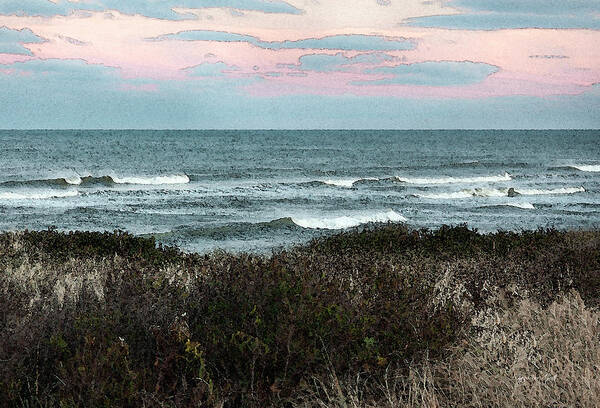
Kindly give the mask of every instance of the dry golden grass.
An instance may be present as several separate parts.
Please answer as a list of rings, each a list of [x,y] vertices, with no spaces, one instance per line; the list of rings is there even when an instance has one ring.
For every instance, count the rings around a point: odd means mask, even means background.
[[[374,379],[346,378],[342,382],[332,371],[327,379],[314,379],[295,403],[295,407],[359,408],[392,407],[466,407],[583,407],[600,407],[600,311],[586,307],[578,292],[574,291],[545,308],[526,298],[513,307],[501,310],[491,307],[478,313],[473,319],[471,328],[472,332],[447,360],[427,361],[412,366],[408,372],[388,370],[383,378]],[[385,396],[374,399],[373,394]]]
[[[587,308],[578,293],[573,292],[544,309],[536,303],[524,298],[517,307],[506,310],[489,310],[479,313],[473,320],[474,336],[469,337],[464,353],[443,367],[437,375],[446,377],[446,383],[441,389],[447,394],[450,405],[461,406],[487,407],[596,407],[600,402],[600,313],[596,310]]]

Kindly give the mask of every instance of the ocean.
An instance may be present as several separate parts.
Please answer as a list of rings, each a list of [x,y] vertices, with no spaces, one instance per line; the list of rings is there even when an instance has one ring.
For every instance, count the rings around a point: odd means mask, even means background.
[[[218,249],[264,253],[348,228],[383,222],[400,222],[414,228],[464,224],[484,232],[543,228],[574,229],[600,227],[600,130],[405,130],[401,131],[359,130],[209,130],[177,131],[153,130],[1,130],[0,135],[0,230],[44,229],[110,231],[118,229],[145,236],[155,236],[157,241],[191,251],[206,252]]]

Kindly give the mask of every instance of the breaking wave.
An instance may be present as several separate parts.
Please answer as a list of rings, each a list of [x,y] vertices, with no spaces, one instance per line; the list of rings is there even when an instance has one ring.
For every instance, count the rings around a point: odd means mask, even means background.
[[[465,189],[460,191],[452,192],[431,193],[427,193],[415,194],[415,196],[423,198],[434,199],[458,199],[476,197],[503,197],[508,196],[508,189],[493,189],[478,188],[474,189]]]
[[[58,198],[74,197],[80,194],[74,190],[69,191],[62,191],[22,192],[17,193],[15,192],[0,192],[0,200],[38,200]]]
[[[572,165],[568,166],[568,167],[576,169],[580,171],[589,172],[600,172],[600,165]]]
[[[516,202],[512,203],[503,203],[498,205],[503,206],[507,206],[514,207],[522,209],[535,209],[534,205],[528,202]]]
[[[186,184],[190,182],[190,179],[187,175],[183,174],[181,175],[153,176],[149,177],[133,176],[135,177],[121,177],[111,176],[114,183],[119,184],[126,184],[149,185],[154,185],[177,184]]]
[[[395,176],[395,179],[400,182],[410,184],[458,184],[463,183],[463,184],[487,182],[503,182],[512,180],[511,175],[506,172],[502,175],[488,176],[460,177],[449,177],[427,178],[416,178]]]
[[[510,189],[506,188],[500,189],[495,189],[478,188],[474,189],[465,189],[454,192],[426,193],[415,194],[416,197],[432,199],[458,199],[476,197],[506,197],[510,196]],[[563,187],[565,188],[547,189],[528,189],[516,188],[511,191],[516,195],[532,196],[533,195],[552,195],[573,194],[587,191],[582,187]]]
[[[82,181],[81,177],[77,176],[72,176],[74,177],[67,177],[63,178],[66,184],[75,185],[79,185],[83,182]]]
[[[186,184],[190,182],[190,178],[184,174],[179,175],[151,176],[134,176],[128,177],[106,176],[92,176],[90,175],[82,177],[77,175],[73,176],[48,179],[39,179],[20,181],[8,181],[0,184],[4,186],[59,186],[82,185],[105,184],[103,185],[120,184],[151,185]]]
[[[361,181],[379,181],[380,179],[379,178],[371,177],[367,177],[363,178],[343,179],[330,179],[322,181],[321,181],[323,184],[336,186],[341,187],[349,188],[353,187],[354,184]]]
[[[0,185],[7,187],[16,186],[35,186],[39,187],[48,186],[60,186],[79,185],[84,181],[78,176],[73,176],[71,177],[65,177],[49,179],[36,179],[21,181],[7,181],[0,183]]]
[[[328,217],[314,217],[304,218],[292,217],[291,219],[293,223],[303,228],[316,229],[344,229],[370,223],[401,222],[407,221],[407,219],[400,214],[392,210],[388,210],[390,211],[371,214],[348,216]]]
[[[569,194],[573,194],[582,192],[586,191],[584,187],[563,187],[565,188],[547,189],[515,189],[515,192],[522,195],[552,195]]]

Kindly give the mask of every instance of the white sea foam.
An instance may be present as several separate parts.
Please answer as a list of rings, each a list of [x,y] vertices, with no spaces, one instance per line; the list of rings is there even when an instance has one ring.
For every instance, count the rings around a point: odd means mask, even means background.
[[[342,229],[349,228],[368,223],[387,222],[404,222],[408,220],[400,214],[392,210],[388,210],[390,211],[367,214],[349,216],[325,217],[297,218],[293,217],[292,220],[295,224],[304,228],[317,229]]]
[[[459,199],[477,197],[502,197],[509,196],[508,189],[505,188],[499,189],[475,188],[477,189],[464,189],[459,191],[451,192],[428,193],[414,194],[418,197],[432,199]],[[547,189],[514,189],[515,193],[526,196],[537,195],[550,195],[573,194],[586,191],[583,187],[563,187],[565,188]]]
[[[65,177],[64,179],[67,184],[75,185],[79,185],[83,182],[82,181],[81,177],[77,176],[74,176],[70,177]]]
[[[330,179],[322,181],[325,184],[337,186],[342,187],[351,188],[354,184],[355,183],[364,180],[377,181],[380,179],[371,177],[367,177],[365,178],[343,179]]]
[[[138,209],[136,212],[144,214],[161,215],[194,215],[194,212],[188,210],[176,209],[170,209],[172,210],[166,209],[162,210],[154,209]]]
[[[587,191],[582,187],[563,187],[565,188],[547,189],[515,189],[515,192],[524,195],[550,195],[569,194],[573,194]]]
[[[600,172],[600,165],[572,165],[568,167],[574,168],[581,171],[588,172]]]
[[[143,177],[138,176],[132,177],[119,177],[111,176],[112,180],[117,184],[127,184],[150,185],[177,184],[185,184],[190,182],[190,178],[184,174],[182,175],[169,175],[165,176]]]
[[[323,183],[329,185],[337,186],[340,187],[344,187],[348,188],[352,187],[355,182],[359,180],[360,179],[339,179],[335,180],[324,180]]]
[[[474,196],[467,192],[461,191],[456,192],[440,193],[431,193],[415,194],[416,197],[430,199],[455,199],[470,198]]]
[[[39,200],[56,198],[60,198],[73,197],[78,195],[78,192],[74,190],[70,190],[68,191],[48,191],[26,192],[14,193],[16,192],[8,192],[0,193],[0,200]]]
[[[465,189],[460,191],[452,192],[431,193],[415,194],[418,197],[433,199],[458,199],[476,197],[501,197],[508,196],[508,189],[495,189],[478,188],[474,189]]]
[[[508,206],[515,207],[523,209],[535,209],[534,205],[528,202],[508,202],[510,203],[505,203],[499,204],[503,206]]]
[[[511,175],[506,172],[503,175],[487,176],[459,177],[450,177],[428,178],[419,178],[403,177],[397,176],[395,177],[397,181],[410,184],[421,184],[425,185],[430,184],[457,184],[461,183],[466,184],[488,182],[500,182],[513,180],[512,179]]]

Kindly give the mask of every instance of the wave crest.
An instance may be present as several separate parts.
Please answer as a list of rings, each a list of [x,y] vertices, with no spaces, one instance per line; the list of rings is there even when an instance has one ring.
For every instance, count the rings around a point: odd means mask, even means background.
[[[426,193],[415,194],[416,197],[432,199],[457,199],[477,197],[506,197],[510,196],[510,189],[507,188],[497,189],[475,188],[477,189],[465,189],[454,192]],[[562,187],[564,188],[548,189],[529,189],[517,188],[511,190],[517,195],[529,196],[536,195],[554,195],[573,194],[587,191],[582,187]]]
[[[380,179],[379,178],[371,177],[367,177],[363,178],[343,179],[330,179],[322,181],[320,181],[324,184],[336,186],[341,187],[349,188],[353,187],[354,184],[361,181],[379,181]]]
[[[522,195],[552,195],[569,194],[573,194],[586,191],[584,187],[562,187],[564,188],[548,189],[515,189],[515,192]]]
[[[465,184],[487,182],[503,182],[512,180],[512,176],[506,172],[502,175],[488,176],[460,177],[449,177],[427,178],[416,178],[395,176],[397,181],[409,184],[461,184]]]
[[[580,171],[589,172],[600,172],[600,165],[572,165],[568,166],[568,167],[576,169]]]
[[[72,176],[74,177],[68,177],[62,178],[66,184],[75,185],[80,185],[83,181],[81,177],[77,176]]]
[[[167,184],[186,184],[190,182],[190,178],[184,174],[178,175],[152,176],[133,176],[129,177],[107,176],[94,176],[90,175],[81,177],[79,175],[49,179],[36,179],[21,181],[7,181],[0,184],[4,186],[63,186],[78,185],[101,184],[109,185],[114,184],[160,185]]]
[[[535,209],[534,205],[528,202],[515,202],[511,203],[503,203],[498,205],[503,206],[507,206],[514,207],[522,209]]]
[[[415,194],[415,196],[423,198],[436,199],[457,199],[477,197],[503,197],[508,196],[508,189],[495,189],[477,188],[475,189],[466,189],[456,192],[426,193],[419,194]]]
[[[368,214],[351,216],[325,217],[318,217],[302,218],[292,217],[291,220],[297,225],[303,228],[316,229],[331,229],[333,230],[351,228],[362,224],[373,223],[398,222],[404,222],[408,220],[400,214],[392,210],[385,212],[380,212],[372,214]]]
[[[0,200],[38,200],[58,198],[74,197],[78,195],[78,191],[74,190],[70,190],[68,191],[54,191],[32,192],[24,192],[20,193],[12,192],[6,192],[0,193]]]
[[[154,176],[144,176],[122,177],[111,176],[114,183],[119,184],[126,184],[149,185],[178,184],[186,184],[190,182],[190,179],[187,175],[184,174],[180,175]]]

